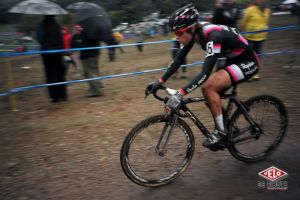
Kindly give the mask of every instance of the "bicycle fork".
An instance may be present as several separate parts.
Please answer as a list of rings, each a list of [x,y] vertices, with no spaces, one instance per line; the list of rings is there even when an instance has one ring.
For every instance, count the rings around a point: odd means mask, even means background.
[[[179,116],[178,114],[174,114],[174,113],[169,116],[169,119],[171,119],[167,122],[165,124],[159,139],[158,143],[155,148],[155,151],[159,156],[164,157],[167,152],[167,146],[170,138],[173,133],[175,127],[177,123]],[[169,125],[170,127],[169,132],[168,129]],[[174,112],[173,110],[172,112]]]

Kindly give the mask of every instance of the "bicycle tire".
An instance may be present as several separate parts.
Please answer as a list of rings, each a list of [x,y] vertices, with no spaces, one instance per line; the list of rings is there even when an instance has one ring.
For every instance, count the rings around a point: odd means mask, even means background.
[[[261,161],[271,154],[281,142],[285,135],[288,123],[288,118],[286,109],[282,101],[275,97],[267,95],[260,96],[256,96],[247,100],[244,104],[248,111],[250,115],[259,125],[263,132],[257,139],[254,139],[255,143],[259,145],[255,148],[248,145],[243,151],[238,146],[243,143],[229,144],[228,149],[233,156],[237,159],[241,161],[249,163]],[[242,112],[238,108],[234,113],[229,123],[229,128],[228,139],[229,143],[233,141],[237,136],[237,132],[240,132],[242,126],[237,123],[244,122],[244,125],[248,123],[243,116]],[[264,149],[260,150],[261,146],[257,142],[266,143],[267,137],[272,134],[272,139],[270,144],[266,145]],[[259,120],[259,119],[254,115],[258,113],[269,114]],[[269,110],[266,110],[266,106],[271,106],[270,107]],[[268,113],[264,111],[274,111],[272,113]],[[259,108],[257,112],[255,112],[255,108]],[[252,153],[255,151],[260,151],[257,153]],[[279,116],[275,117],[276,112]],[[261,108],[260,104],[265,106]],[[249,153],[245,153],[245,151],[250,151]],[[274,131],[275,128],[279,130]],[[275,119],[272,122],[271,119]],[[268,121],[270,123],[265,123]],[[266,127],[270,127],[269,129]]]
[[[121,149],[120,160],[122,168],[125,174],[130,180],[139,185],[147,187],[155,187],[164,185],[174,180],[179,176],[186,170],[190,163],[192,159],[195,146],[194,137],[192,131],[189,126],[186,122],[179,118],[175,127],[173,134],[177,134],[177,129],[181,131],[184,136],[184,140],[186,140],[185,153],[182,153],[183,159],[176,168],[171,170],[170,172],[166,172],[166,175],[162,176],[152,177],[154,172],[161,172],[168,169],[169,165],[173,164],[174,161],[170,159],[169,155],[173,155],[173,153],[179,153],[180,151],[178,145],[181,146],[183,142],[177,143],[176,151],[170,151],[173,149],[169,149],[165,157],[160,157],[154,153],[155,145],[159,139],[160,133],[158,136],[154,136],[157,132],[161,132],[162,128],[158,131],[153,131],[154,125],[158,126],[168,122],[168,120],[162,115],[157,115],[146,119],[137,124],[128,134],[124,141]],[[161,159],[168,159],[171,161],[164,164],[156,171],[154,164],[157,158]],[[172,135],[169,141],[168,146],[178,141],[179,136]],[[142,140],[141,144],[143,145],[138,146],[138,141],[142,139],[147,139],[147,137],[155,137],[155,143],[152,138],[150,141]],[[137,147],[137,154],[142,153],[135,158],[135,155],[130,155],[130,151],[135,152],[135,147]],[[145,130],[150,128],[151,128],[152,134],[146,134],[142,135]],[[137,167],[141,167],[143,169],[145,174],[141,174],[144,172],[137,172]],[[152,141],[154,145],[147,149]],[[147,169],[150,165],[153,166],[153,169]],[[133,165],[135,160],[139,164]],[[166,162],[163,160],[161,160],[161,162]],[[137,144],[134,143],[137,141]],[[145,163],[150,162],[149,164]],[[148,154],[146,153],[151,152]]]

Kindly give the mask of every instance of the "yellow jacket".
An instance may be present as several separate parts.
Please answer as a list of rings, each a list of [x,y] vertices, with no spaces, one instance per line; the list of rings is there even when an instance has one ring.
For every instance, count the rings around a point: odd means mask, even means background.
[[[256,31],[268,29],[268,25],[270,17],[270,9],[266,8],[262,13],[262,11],[258,6],[254,5],[247,8],[244,12],[244,14],[241,20],[241,30],[244,31]],[[264,33],[252,34],[248,34],[244,35],[246,39],[254,41],[261,41],[266,39],[267,37],[267,32],[262,32]]]

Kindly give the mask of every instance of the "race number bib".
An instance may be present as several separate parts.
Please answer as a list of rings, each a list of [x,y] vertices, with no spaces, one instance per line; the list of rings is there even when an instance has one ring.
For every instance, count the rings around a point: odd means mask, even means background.
[[[206,46],[206,56],[204,57],[208,57],[214,55],[213,46],[213,41],[209,42],[208,42]]]

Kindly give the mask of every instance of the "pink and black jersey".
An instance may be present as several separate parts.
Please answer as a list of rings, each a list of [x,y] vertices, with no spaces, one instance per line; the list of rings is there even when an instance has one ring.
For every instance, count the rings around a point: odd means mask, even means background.
[[[203,39],[200,42],[201,47],[206,51],[205,60],[201,73],[196,76],[188,85],[181,89],[181,93],[185,94],[189,93],[198,87],[206,81],[210,74],[216,62],[219,57],[227,57],[227,64],[224,69],[229,73],[233,84],[249,79],[252,76],[258,71],[258,59],[251,46],[249,46],[247,40],[243,38],[243,37],[236,28],[234,28],[222,25],[215,25],[210,23],[204,22],[206,23],[201,23],[202,27],[202,34],[199,30],[199,37]],[[192,41],[183,47],[171,63],[166,73],[162,76],[161,81],[165,81],[174,73],[175,73],[182,63],[185,57],[192,48],[194,44],[194,41]]]
[[[252,51],[249,47],[247,40],[243,38],[243,37],[236,28],[229,27],[227,26],[210,24],[208,23],[204,23],[203,26],[203,31],[206,42],[206,51],[211,54],[208,55],[220,54],[228,58],[228,59],[233,58],[240,56],[244,53],[247,54],[250,50],[250,54]]]

